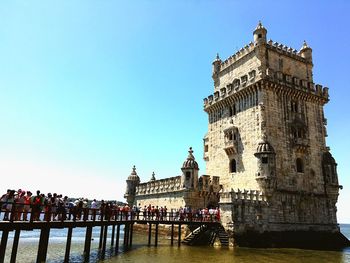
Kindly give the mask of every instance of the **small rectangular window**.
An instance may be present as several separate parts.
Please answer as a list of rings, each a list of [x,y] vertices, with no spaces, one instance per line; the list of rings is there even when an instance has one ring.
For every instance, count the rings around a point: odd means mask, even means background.
[[[204,151],[207,152],[208,152],[208,147],[210,146],[206,145],[205,144]]]
[[[262,157],[262,162],[263,164],[267,164],[268,162],[268,157]]]

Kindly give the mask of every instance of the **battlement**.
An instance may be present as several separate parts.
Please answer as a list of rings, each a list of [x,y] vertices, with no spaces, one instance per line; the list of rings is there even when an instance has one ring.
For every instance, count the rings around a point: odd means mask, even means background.
[[[175,176],[177,177],[173,177],[162,179],[151,181],[144,183],[140,183],[136,188],[136,195],[146,195],[164,193],[183,190],[183,188],[181,184],[181,176]]]
[[[294,49],[293,48],[274,41],[270,39],[267,43],[266,45],[267,47],[268,48],[277,52],[280,54],[282,54],[290,57],[303,62],[306,63],[310,62],[303,57],[302,58],[301,51],[296,51],[298,50]]]
[[[267,48],[274,51],[278,53],[292,58],[302,62],[305,63],[311,63],[312,65],[312,61],[310,61],[304,57],[303,58],[302,52],[303,54],[303,49],[299,50],[299,51],[293,48],[274,41],[270,39],[266,44],[266,48]],[[253,42],[250,42],[235,53],[226,59],[227,60],[221,61],[217,56],[217,61],[220,61],[219,66],[220,72],[224,71],[247,55],[255,50],[256,46]]]
[[[227,58],[226,60],[222,61],[220,66],[221,71],[222,71],[234,64],[238,61],[243,57],[253,51],[255,47],[253,42],[251,42],[239,50],[234,54]]]
[[[229,191],[221,192],[220,195],[220,203],[230,203],[244,201],[258,202],[260,201],[264,202],[266,201],[266,197],[264,196],[262,192],[255,190],[249,190],[243,189],[243,192],[239,189],[236,190],[232,189]]]
[[[304,79],[300,79],[294,76],[289,75],[283,73],[279,71],[274,71],[268,67],[264,79],[280,84],[287,88],[298,90],[310,95],[314,95],[321,98],[326,101],[330,100],[329,99],[328,87],[324,87],[319,84],[315,84]],[[209,108],[211,105],[215,104],[220,101],[224,100],[228,97],[230,97],[244,89],[245,90],[249,87],[258,82],[262,79],[261,77],[256,75],[256,70],[252,70],[247,74],[234,79],[233,81],[224,87],[203,99],[204,107],[205,110]]]

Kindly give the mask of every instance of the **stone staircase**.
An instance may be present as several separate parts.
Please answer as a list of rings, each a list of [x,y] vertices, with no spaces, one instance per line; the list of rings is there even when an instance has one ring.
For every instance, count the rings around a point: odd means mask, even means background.
[[[202,225],[194,230],[188,235],[186,236],[182,242],[183,243],[189,245],[193,245],[199,239],[202,234],[208,230],[208,226],[206,225]]]
[[[220,242],[222,247],[228,247],[229,245],[229,237],[222,225],[221,224],[214,227],[208,227],[207,225],[203,225],[199,227],[192,231],[189,235],[185,237],[182,243],[189,245],[213,245],[216,239],[218,238]]]
[[[217,231],[216,234],[218,237],[220,241],[221,245],[221,246],[226,247],[230,246],[229,245],[229,237],[224,228],[221,224],[217,227]]]

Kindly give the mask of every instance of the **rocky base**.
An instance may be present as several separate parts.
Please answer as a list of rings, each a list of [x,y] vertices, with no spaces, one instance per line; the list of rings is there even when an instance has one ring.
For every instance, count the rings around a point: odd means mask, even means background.
[[[330,233],[332,232],[306,231],[290,231],[272,232],[268,232],[260,233],[252,231],[248,231],[243,234],[233,234],[234,241],[234,245],[243,247],[278,248],[300,248],[307,249],[330,250],[337,250],[345,248],[350,246],[350,242],[342,233],[338,232]]]

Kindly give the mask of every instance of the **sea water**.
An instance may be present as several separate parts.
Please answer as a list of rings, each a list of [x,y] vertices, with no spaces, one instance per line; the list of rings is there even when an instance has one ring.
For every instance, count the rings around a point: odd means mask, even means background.
[[[148,240],[148,234],[142,234],[134,233],[132,249],[124,250],[122,245],[123,235],[123,230],[121,227],[120,244],[119,252],[115,255],[114,249],[110,245],[110,232],[107,244],[106,258],[103,262],[115,263],[126,262],[164,263],[187,262],[195,263],[214,262],[249,263],[247,262],[262,263],[295,263],[299,262],[314,263],[329,263],[333,262],[350,263],[350,247],[340,251],[325,251],[281,248],[275,249],[227,248],[202,246],[196,247],[183,245],[178,247],[175,241],[173,246],[170,245],[170,240],[165,237],[159,237],[158,246],[147,246]],[[23,263],[36,261],[40,233],[37,229],[33,231],[21,231],[17,257],[17,262]],[[67,233],[68,229],[52,229],[50,232],[50,237],[47,258],[47,262],[56,263],[63,262],[65,251]],[[86,228],[74,228],[71,246],[70,262],[82,262]],[[102,262],[101,257],[98,251],[100,227],[93,227],[90,262]],[[9,262],[13,238],[13,232],[9,237],[8,244],[5,256],[5,262]],[[350,239],[350,224],[341,224],[340,227],[343,234]],[[154,242],[154,235],[151,240]]]

